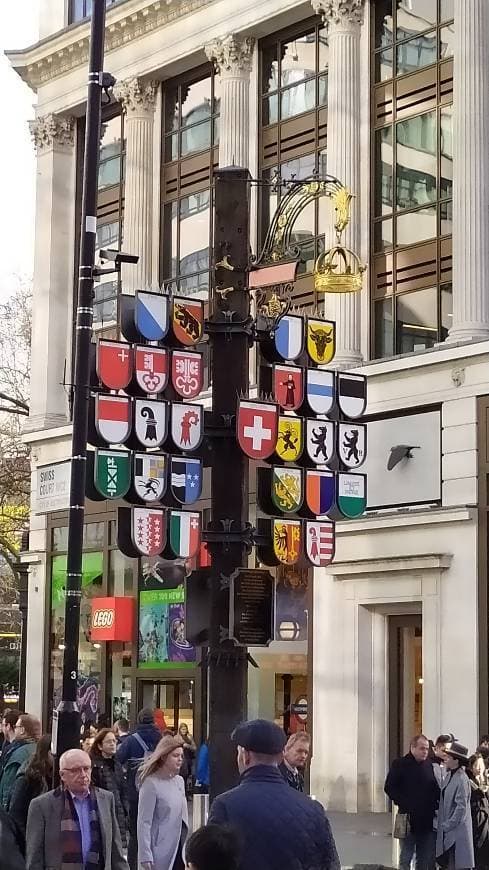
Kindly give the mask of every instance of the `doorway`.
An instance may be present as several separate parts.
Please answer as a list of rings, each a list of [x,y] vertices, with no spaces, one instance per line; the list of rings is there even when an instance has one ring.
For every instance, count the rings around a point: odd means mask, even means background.
[[[157,725],[165,727],[176,732],[183,722],[188,726],[189,731],[193,736],[195,732],[194,711],[194,680],[175,679],[163,680],[142,679],[138,681],[138,709],[148,707],[156,711],[155,720]],[[163,724],[161,721],[163,715]]]
[[[422,621],[422,614],[408,614],[400,616],[388,616],[389,680],[389,757],[390,761],[407,753],[413,736],[422,732],[423,728],[422,714],[423,702]]]

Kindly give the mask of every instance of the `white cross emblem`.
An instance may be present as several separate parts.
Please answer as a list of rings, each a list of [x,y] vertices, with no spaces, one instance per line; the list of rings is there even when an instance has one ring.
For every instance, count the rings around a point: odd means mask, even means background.
[[[244,437],[252,439],[252,446],[254,451],[260,450],[262,446],[263,441],[270,441],[272,437],[272,429],[264,428],[263,423],[263,416],[253,416],[253,426],[244,426]]]
[[[128,354],[124,349],[120,349],[122,350],[118,353],[118,357],[123,363],[128,358]]]

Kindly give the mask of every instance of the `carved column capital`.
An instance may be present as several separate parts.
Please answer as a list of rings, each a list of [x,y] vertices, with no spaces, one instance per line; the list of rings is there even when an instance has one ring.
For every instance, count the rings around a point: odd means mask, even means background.
[[[135,77],[115,83],[113,91],[114,97],[121,102],[127,115],[145,113],[149,114],[153,112],[155,108],[156,96],[159,82],[152,80],[145,80]]]
[[[29,127],[36,151],[41,153],[57,146],[72,147],[74,142],[75,119],[71,117],[56,115],[51,113],[44,116],[40,116],[29,122]]]
[[[224,75],[249,75],[251,69],[253,52],[255,43],[255,39],[251,37],[240,38],[234,34],[230,34],[224,37],[216,39],[205,46],[205,51],[209,60],[214,63],[217,73]]]
[[[363,23],[364,13],[364,0],[311,0],[312,5],[316,14],[321,14],[324,24],[344,25],[348,23],[360,25]]]

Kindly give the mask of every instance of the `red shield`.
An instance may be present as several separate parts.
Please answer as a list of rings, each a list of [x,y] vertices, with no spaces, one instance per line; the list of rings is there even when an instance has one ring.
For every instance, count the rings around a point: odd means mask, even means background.
[[[178,394],[185,399],[192,399],[199,395],[202,389],[203,383],[203,356],[201,353],[173,350],[172,355],[172,383],[175,390]]]
[[[166,511],[158,509],[140,508],[132,508],[132,537],[133,543],[136,548],[142,555],[149,556],[155,556],[161,554],[165,546],[166,540]]]
[[[304,372],[302,368],[294,366],[273,365],[273,387],[274,397],[280,406],[286,410],[295,410],[302,405],[304,398]]]
[[[325,567],[331,563],[334,557],[335,551],[335,524],[332,522],[321,522],[317,521],[306,521],[306,537],[305,546],[308,560],[316,567]]]
[[[157,394],[167,387],[169,370],[168,357],[168,351],[163,348],[148,346],[135,346],[136,364],[136,379],[139,386],[148,394]]]
[[[172,311],[172,324],[175,337],[179,343],[188,346],[197,344],[201,339],[203,334],[204,314],[204,301],[192,299],[185,297],[174,297]]]
[[[265,459],[271,456],[275,448],[277,439],[278,413],[277,405],[269,403],[259,403],[240,399],[238,407],[237,426],[237,435],[239,444],[244,453],[252,459]]]
[[[133,363],[133,354],[131,346],[126,343],[107,340],[100,340],[97,342],[96,355],[96,372],[99,379],[106,388],[116,390],[125,389],[131,380]]]

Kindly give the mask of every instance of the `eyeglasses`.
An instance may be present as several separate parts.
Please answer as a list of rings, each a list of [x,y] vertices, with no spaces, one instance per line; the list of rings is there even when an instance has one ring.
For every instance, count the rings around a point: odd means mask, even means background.
[[[83,767],[75,767],[69,768],[65,767],[60,771],[61,773],[66,772],[73,773],[71,774],[77,775],[85,773],[91,773],[91,766],[85,766]]]

